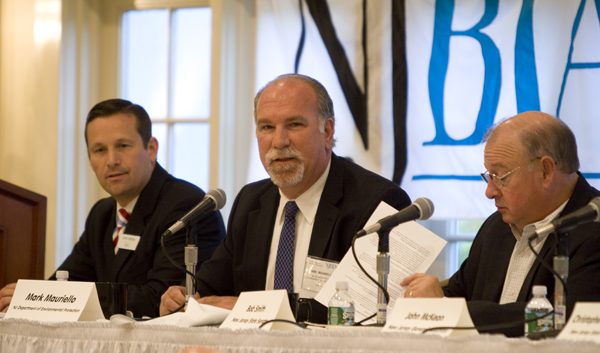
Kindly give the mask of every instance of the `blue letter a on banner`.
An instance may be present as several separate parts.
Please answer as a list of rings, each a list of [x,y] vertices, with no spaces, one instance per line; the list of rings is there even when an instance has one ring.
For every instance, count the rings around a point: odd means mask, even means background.
[[[477,25],[466,31],[453,31],[451,28],[454,9],[454,0],[436,0],[435,19],[433,44],[428,78],[430,102],[434,119],[436,131],[435,137],[432,141],[424,143],[424,145],[476,145],[480,143],[486,131],[493,123],[498,104],[501,82],[501,62],[499,50],[489,36],[479,31],[492,23],[498,12],[498,0],[486,0],[484,15]],[[466,36],[471,37],[480,43],[484,62],[485,73],[481,103],[474,131],[470,136],[461,140],[456,140],[450,137],[445,130],[444,117],[444,88],[449,60],[449,49],[451,36]]]

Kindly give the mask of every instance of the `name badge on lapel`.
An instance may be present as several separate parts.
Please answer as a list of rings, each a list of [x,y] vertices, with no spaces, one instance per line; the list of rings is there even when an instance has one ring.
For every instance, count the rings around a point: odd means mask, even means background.
[[[123,234],[119,236],[119,237],[117,245],[117,248],[126,250],[135,251],[137,247],[140,240],[140,236],[136,235],[127,234]]]

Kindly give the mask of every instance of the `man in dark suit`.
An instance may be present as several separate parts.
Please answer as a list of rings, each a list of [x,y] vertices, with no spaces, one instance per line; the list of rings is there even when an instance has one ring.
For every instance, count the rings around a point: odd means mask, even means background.
[[[266,85],[255,97],[255,113],[256,133],[262,163],[270,175],[269,179],[246,185],[237,196],[228,223],[228,235],[210,260],[204,263],[199,272],[201,302],[228,308],[232,308],[241,292],[285,288],[289,292],[306,293],[302,282],[306,256],[313,256],[329,260],[339,261],[349,249],[353,235],[362,228],[380,202],[384,201],[399,209],[409,206],[411,200],[398,185],[332,153],[334,142],[334,116],[332,102],[324,87],[313,79],[300,75],[283,75]],[[293,270],[289,277],[289,287],[280,286],[278,270],[280,253],[284,237],[286,206],[291,203],[297,205],[298,211],[291,217],[295,222],[293,254]],[[177,308],[185,299],[182,286],[169,289],[161,299],[161,316]]]
[[[102,188],[112,196],[101,200],[92,207],[88,216],[83,234],[71,253],[58,269],[69,271],[69,280],[128,283],[128,309],[138,317],[145,315],[154,316],[162,293],[170,286],[181,282],[186,274],[170,263],[161,248],[160,237],[165,231],[203,199],[204,192],[192,184],[175,178],[169,174],[156,162],[158,142],[151,134],[151,121],[143,107],[122,99],[112,99],[98,103],[92,108],[87,117],[85,135],[90,163]],[[226,234],[220,212],[212,212],[197,223],[198,235],[198,264],[209,258]],[[185,230],[164,239],[165,251],[180,265],[184,266]],[[7,295],[1,300],[10,299],[9,289],[5,288]],[[129,244],[122,240],[129,239]]]
[[[535,249],[551,267],[556,243],[555,236],[542,236],[535,238],[535,231],[560,216],[568,214],[587,205],[591,199],[599,195],[599,191],[589,185],[585,179],[578,171],[579,165],[576,142],[573,133],[562,121],[541,112],[526,112],[506,120],[489,132],[483,160],[488,171],[481,176],[487,181],[486,197],[495,200],[498,210],[485,221],[475,238],[468,257],[457,273],[450,278],[448,286],[442,289],[436,277],[418,274],[407,277],[400,285],[408,285],[405,297],[464,297],[468,302],[469,311],[475,325],[483,332],[500,332],[510,336],[522,336],[524,332],[523,323],[525,306],[532,296],[532,286],[537,285],[546,285],[549,299],[553,303],[555,279],[552,274],[537,261],[527,244],[530,237],[534,237],[532,244]],[[600,301],[600,223],[591,223],[577,227],[568,234],[569,265],[566,313],[567,318],[577,301]],[[493,328],[489,326],[498,324],[505,326]]]

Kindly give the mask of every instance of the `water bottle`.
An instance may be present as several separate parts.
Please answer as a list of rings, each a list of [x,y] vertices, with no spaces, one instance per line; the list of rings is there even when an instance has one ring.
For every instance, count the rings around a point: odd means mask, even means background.
[[[67,271],[57,271],[56,274],[56,280],[59,281],[68,281],[69,276],[69,272]]]
[[[525,308],[525,320],[534,319],[545,315],[553,311],[553,307],[546,297],[547,291],[547,286],[537,285],[532,288],[533,296]],[[552,314],[540,319],[525,323],[525,335],[535,332],[553,330],[553,314]]]
[[[348,282],[344,281],[338,281],[336,284],[336,292],[328,303],[328,325],[353,325],[354,321],[355,311],[354,302],[348,292]]]

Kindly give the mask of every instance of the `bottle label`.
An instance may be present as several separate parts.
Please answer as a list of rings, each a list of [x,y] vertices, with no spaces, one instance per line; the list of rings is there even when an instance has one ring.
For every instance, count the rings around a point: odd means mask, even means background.
[[[328,307],[328,325],[354,325],[354,319],[355,311],[354,307]]]
[[[564,305],[557,305],[555,309],[555,322],[558,324],[562,324],[563,326],[566,322],[566,306]]]
[[[553,313],[543,318],[536,320],[535,319],[542,316],[547,313],[525,313],[525,320],[533,320],[529,322],[525,323],[525,334],[536,332],[552,330],[554,328]]]

